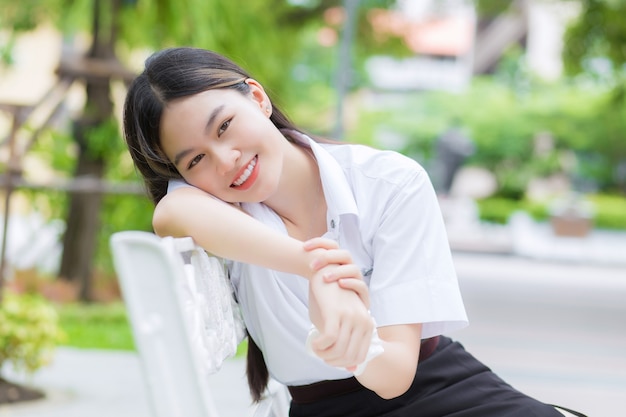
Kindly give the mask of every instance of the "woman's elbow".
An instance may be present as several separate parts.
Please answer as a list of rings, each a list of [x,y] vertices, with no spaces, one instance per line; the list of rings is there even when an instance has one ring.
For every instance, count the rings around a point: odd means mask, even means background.
[[[152,220],[152,225],[154,232],[158,235],[162,237],[167,236],[171,236],[175,235],[175,234],[172,228],[173,221],[172,220],[172,208],[170,207],[174,202],[167,199],[166,195],[156,206],[153,213]]]
[[[377,395],[386,400],[393,399],[402,395],[407,392],[410,388],[413,382],[415,375],[413,372],[411,375],[408,374],[401,377],[395,378],[388,383],[383,384],[381,388],[375,391]]]
[[[165,220],[162,211],[158,209],[158,205],[153,214],[152,221],[152,225],[154,232],[158,235],[162,237],[166,235],[165,230],[167,222]]]

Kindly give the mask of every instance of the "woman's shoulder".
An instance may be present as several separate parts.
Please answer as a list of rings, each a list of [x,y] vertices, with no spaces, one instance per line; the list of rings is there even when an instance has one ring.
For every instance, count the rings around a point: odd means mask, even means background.
[[[370,178],[379,178],[394,182],[401,182],[408,176],[415,176],[424,172],[424,168],[416,161],[396,151],[379,149],[370,146],[359,144],[340,144],[325,146],[328,151],[337,161],[345,171],[351,171],[352,175],[360,175]]]

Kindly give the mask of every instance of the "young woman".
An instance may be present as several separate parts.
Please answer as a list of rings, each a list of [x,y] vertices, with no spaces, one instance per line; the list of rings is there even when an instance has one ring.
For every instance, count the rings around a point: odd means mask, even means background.
[[[131,84],[124,107],[124,133],[132,156],[156,205],[152,224],[159,235],[190,236],[209,252],[229,260],[228,267],[249,334],[248,377],[253,398],[259,399],[269,375],[288,386],[292,396],[290,416],[561,416],[553,408],[517,392],[444,334],[466,326],[467,320],[435,194],[425,171],[416,162],[395,152],[377,150],[360,145],[315,141],[293,125],[271,101],[261,84],[234,63],[211,51],[189,48],[175,48],[158,52],[147,60],[144,72]]]

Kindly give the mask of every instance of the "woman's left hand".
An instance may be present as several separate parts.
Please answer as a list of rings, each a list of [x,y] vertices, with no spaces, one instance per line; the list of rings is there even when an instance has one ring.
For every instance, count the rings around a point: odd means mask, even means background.
[[[335,241],[322,238],[315,238],[304,243],[303,248],[310,253],[316,252],[310,265],[313,275],[310,281],[309,304],[311,318],[321,334],[311,343],[312,350],[329,365],[353,369],[364,360],[370,345],[373,322],[367,310],[369,306],[369,290],[362,278],[361,270],[353,262],[349,252],[341,249]]]
[[[374,325],[367,308],[356,292],[344,289],[335,283],[325,283],[321,276],[325,270],[333,269],[335,265],[328,265],[309,281],[309,314],[312,322],[319,331],[319,335],[311,341],[311,347],[314,353],[328,364],[332,366],[348,368],[354,368],[365,360],[370,343]]]

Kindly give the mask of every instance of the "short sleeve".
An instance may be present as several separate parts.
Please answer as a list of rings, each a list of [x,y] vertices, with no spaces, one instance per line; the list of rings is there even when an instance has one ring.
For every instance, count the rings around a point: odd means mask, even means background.
[[[399,324],[422,323],[422,337],[427,338],[462,328],[469,324],[463,303],[442,217],[436,195],[426,172],[419,166],[399,183],[383,207],[372,245],[374,263],[370,284],[371,310],[379,326]]]
[[[187,187],[195,188],[194,187],[183,180],[181,179],[170,179],[168,183],[168,185],[167,192],[170,193],[177,189]]]

